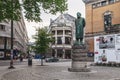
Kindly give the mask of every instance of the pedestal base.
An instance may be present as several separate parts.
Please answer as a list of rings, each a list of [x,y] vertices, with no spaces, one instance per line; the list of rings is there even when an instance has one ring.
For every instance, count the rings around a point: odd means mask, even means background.
[[[89,68],[78,68],[80,69],[74,68],[68,68],[68,71],[73,72],[90,72],[92,70]]]
[[[68,71],[73,72],[90,72],[92,70],[87,66],[87,62],[76,61],[72,61],[72,68],[68,68]]]
[[[86,45],[84,44],[80,44],[82,45],[76,45],[72,46],[72,63],[71,68],[68,68],[68,71],[75,72],[90,72],[91,71],[89,67],[87,65],[87,55],[88,49]]]

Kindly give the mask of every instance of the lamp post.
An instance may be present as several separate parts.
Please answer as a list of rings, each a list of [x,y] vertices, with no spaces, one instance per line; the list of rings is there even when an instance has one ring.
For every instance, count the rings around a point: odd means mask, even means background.
[[[15,67],[13,65],[13,11],[12,13],[11,26],[11,56],[10,56],[11,58],[10,63],[10,67],[9,65],[8,69],[14,69]],[[13,0],[12,0],[11,4],[12,12],[13,10]]]
[[[13,65],[13,20],[11,20],[11,54],[10,59],[11,57],[10,63],[10,67],[7,68],[11,69],[14,69],[15,67]]]
[[[14,69],[15,67],[13,65],[13,20],[11,20],[11,58],[10,63],[10,67],[7,68],[11,69]]]

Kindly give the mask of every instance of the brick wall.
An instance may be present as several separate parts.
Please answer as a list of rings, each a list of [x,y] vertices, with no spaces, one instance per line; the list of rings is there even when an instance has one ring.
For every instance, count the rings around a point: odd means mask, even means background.
[[[111,11],[112,13],[112,24],[120,24],[120,7],[119,9],[120,5],[120,1],[118,2],[113,3],[115,4],[111,4],[104,6],[93,8],[92,9],[92,4],[90,3],[91,4],[86,4],[86,22],[85,33],[89,33],[98,32],[104,31],[104,21],[103,14],[107,11]],[[90,38],[89,40],[90,46],[90,51],[94,51],[94,41],[93,40],[95,39],[91,38],[93,39]]]

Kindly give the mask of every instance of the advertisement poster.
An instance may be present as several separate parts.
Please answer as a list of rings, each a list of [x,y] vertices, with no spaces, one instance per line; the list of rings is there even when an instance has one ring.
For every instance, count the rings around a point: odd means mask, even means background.
[[[116,48],[116,54],[117,56],[116,57],[119,63],[120,61],[120,34],[117,34],[116,37],[116,44],[115,44],[116,46],[115,50]]]
[[[4,58],[4,52],[2,51],[0,51],[0,58]]]
[[[95,51],[94,62],[96,63],[100,63],[115,62],[120,62],[120,35],[116,34],[110,34],[112,35],[107,35],[95,36],[94,39],[94,53]]]
[[[99,42],[99,47],[100,49],[104,49],[115,48],[115,35],[108,35],[100,37],[99,38],[100,41]]]
[[[120,34],[116,35],[116,43],[119,44],[120,44]]]
[[[116,51],[119,52],[120,52],[120,34],[116,35]]]

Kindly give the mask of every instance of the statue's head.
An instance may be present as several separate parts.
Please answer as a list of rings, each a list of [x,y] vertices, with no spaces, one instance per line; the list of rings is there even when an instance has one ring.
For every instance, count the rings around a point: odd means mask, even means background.
[[[77,18],[80,18],[81,17],[81,13],[79,12],[77,12]]]

